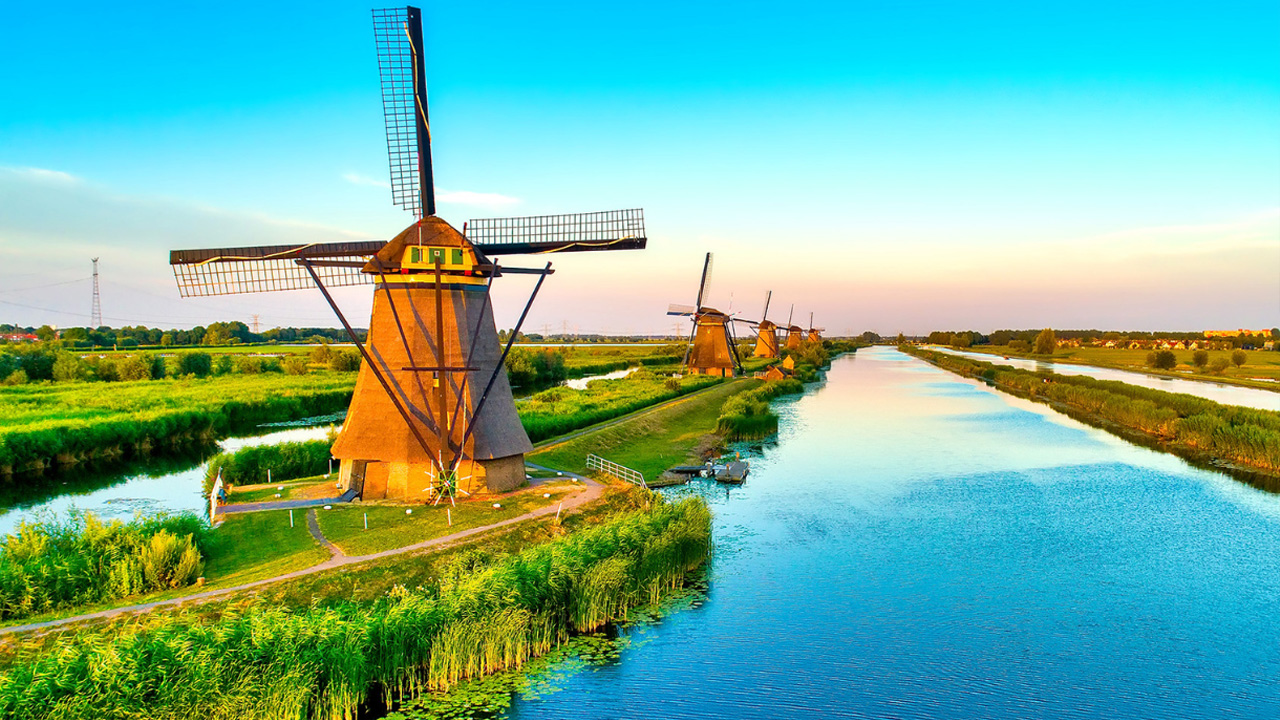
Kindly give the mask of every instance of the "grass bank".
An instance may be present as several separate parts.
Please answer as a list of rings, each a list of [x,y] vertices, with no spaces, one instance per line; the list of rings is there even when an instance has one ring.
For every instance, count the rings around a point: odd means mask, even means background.
[[[0,387],[0,475],[59,466],[69,466],[91,460],[101,461],[124,460],[173,450],[195,441],[206,441],[261,424],[332,413],[346,408],[356,379],[353,373],[316,374],[300,376],[274,374],[110,383],[75,383]]]
[[[350,601],[298,610],[262,605],[225,610],[215,622],[192,616],[169,616],[103,636],[86,633],[58,639],[46,652],[14,659],[0,678],[0,715],[31,718],[144,716],[180,718],[239,717],[320,718],[351,717],[365,701],[392,705],[467,678],[515,666],[556,647],[572,636],[626,617],[631,608],[659,600],[706,560],[710,551],[710,513],[701,501],[689,500],[675,505],[659,504],[503,558],[461,553],[431,584],[410,590],[400,586],[370,602]]]
[[[902,350],[952,372],[989,381],[999,388],[1034,400],[1059,404],[1083,414],[1154,438],[1195,455],[1204,455],[1274,477],[1280,476],[1280,413],[1222,404],[1189,395],[1144,388],[1116,381],[1103,381],[1087,377],[1031,372],[903,345]]]
[[[648,406],[690,393],[723,381],[709,376],[688,376],[679,379],[664,377],[642,368],[628,377],[614,380],[598,380],[590,383],[584,391],[565,387],[556,387],[538,393],[517,404],[517,411],[531,441],[537,442],[627,414]]]
[[[550,443],[539,448],[527,457],[530,461],[541,465],[572,470],[584,469],[586,454],[593,453],[637,470],[648,479],[655,478],[668,468],[691,459],[702,462],[698,456],[700,447],[709,445],[709,436],[716,432],[721,410],[728,399],[740,393],[762,387],[763,380],[740,379],[723,383],[683,399],[563,441]]]
[[[1171,350],[1178,364],[1171,371],[1150,367],[1147,363],[1148,356],[1152,351],[1148,349],[1069,347],[1059,348],[1051,355],[1037,355],[1003,346],[980,345],[964,349],[973,352],[1033,360],[1072,363],[1172,377],[1238,385],[1280,392],[1280,352],[1270,352],[1259,350],[1245,351],[1245,363],[1238,367],[1230,361],[1235,350],[1208,350],[1206,368],[1197,368],[1194,363],[1195,350]],[[1219,374],[1206,369],[1216,362],[1227,367]]]

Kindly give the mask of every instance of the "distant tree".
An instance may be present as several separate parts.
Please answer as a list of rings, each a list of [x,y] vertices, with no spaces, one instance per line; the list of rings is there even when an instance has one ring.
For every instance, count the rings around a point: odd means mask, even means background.
[[[1168,350],[1162,350],[1148,354],[1148,363],[1150,367],[1160,369],[1171,370],[1177,366],[1177,359],[1173,352]]]
[[[1034,354],[1052,355],[1056,348],[1056,337],[1054,331],[1050,328],[1045,328],[1036,336],[1034,350]]]
[[[46,342],[52,340],[56,337],[56,331],[48,325],[43,325],[35,331],[35,334],[39,340]]]
[[[859,336],[861,340],[869,344],[872,344],[880,342],[881,338],[878,334],[872,331],[865,331]]]
[[[1008,346],[1012,351],[1019,352],[1028,352],[1030,349],[1030,345],[1026,341],[1019,339],[1016,339],[1009,341]]]
[[[322,343],[311,351],[310,357],[310,361],[317,364],[328,364],[332,356],[333,352],[326,341]]]
[[[166,375],[167,369],[165,359],[158,353],[151,356],[150,360],[151,366],[151,377],[154,379],[163,379]]]
[[[102,359],[94,367],[94,375],[97,380],[107,382],[114,382],[120,380],[120,375],[116,363],[109,359]]]
[[[1210,371],[1216,374],[1222,374],[1230,366],[1230,361],[1224,357],[1220,357],[1213,360],[1209,367]]]
[[[71,353],[61,352],[56,355],[52,370],[52,378],[56,381],[76,381],[84,379],[87,373],[84,363],[76,356]]]
[[[958,348],[969,348],[972,344],[972,337],[969,332],[953,334],[952,338],[951,345]]]
[[[1238,368],[1242,366],[1247,362],[1247,355],[1245,351],[1241,350],[1234,350],[1231,355],[1231,362],[1235,364]]]
[[[906,343],[906,340],[904,334],[900,332],[897,336],[896,340],[896,344],[901,345]]]
[[[1205,350],[1196,350],[1193,354],[1193,365],[1198,368],[1203,368],[1207,366],[1209,361],[1209,353]]]

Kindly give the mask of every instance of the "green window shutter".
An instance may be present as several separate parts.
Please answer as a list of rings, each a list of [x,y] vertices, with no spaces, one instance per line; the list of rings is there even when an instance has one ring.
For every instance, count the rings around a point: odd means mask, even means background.
[[[452,264],[457,265],[463,264],[463,253],[462,249],[458,248],[452,250]]]

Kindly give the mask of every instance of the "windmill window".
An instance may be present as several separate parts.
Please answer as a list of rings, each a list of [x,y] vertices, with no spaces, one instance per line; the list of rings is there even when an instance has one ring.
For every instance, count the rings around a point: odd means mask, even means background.
[[[451,254],[452,256],[452,264],[457,265],[463,265],[463,252],[461,248],[457,248],[452,250]]]
[[[422,258],[421,247],[412,247],[410,250],[410,258],[411,262],[416,263],[420,263]]]

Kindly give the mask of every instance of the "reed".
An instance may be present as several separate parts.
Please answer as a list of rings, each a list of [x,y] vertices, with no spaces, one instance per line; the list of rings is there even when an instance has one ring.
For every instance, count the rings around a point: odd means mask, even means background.
[[[769,400],[782,395],[802,393],[804,389],[804,383],[794,377],[783,380],[770,381],[758,388],[731,397],[723,405],[717,423],[717,431],[730,441],[762,439],[776,433],[778,428],[778,416],[770,409]]]
[[[1085,376],[1071,376],[1028,371],[905,346],[905,351],[950,371],[991,381],[998,387],[1011,390],[1041,401],[1056,402],[1140,432],[1202,452],[1272,474],[1280,472],[1280,413],[1218,403],[1195,396],[1140,387],[1117,381],[1099,380]]]
[[[493,561],[464,554],[458,562],[466,564],[429,587],[397,588],[376,601],[292,611],[263,604],[225,613],[219,621],[205,621],[194,615],[159,618],[117,635],[84,634],[58,640],[40,654],[15,660],[0,677],[0,716],[32,718],[354,718],[362,702],[376,700],[392,705],[475,676],[517,666],[564,643],[572,635],[625,618],[630,609],[660,599],[707,559],[711,551],[710,513],[702,499],[689,499],[677,504],[660,504]]]
[[[88,513],[70,515],[66,519],[21,524],[17,532],[0,540],[0,619],[15,619],[53,610],[127,597],[155,590],[178,588],[191,584],[203,572],[203,550],[209,539],[207,524],[193,515],[164,516],[127,523],[116,521],[105,523]]]

